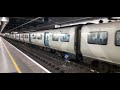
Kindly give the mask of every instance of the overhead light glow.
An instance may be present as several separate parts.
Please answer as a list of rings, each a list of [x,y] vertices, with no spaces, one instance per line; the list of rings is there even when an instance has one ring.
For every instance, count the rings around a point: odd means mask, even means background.
[[[9,18],[7,17],[2,17],[1,21],[5,22],[3,21],[8,22],[9,22]]]

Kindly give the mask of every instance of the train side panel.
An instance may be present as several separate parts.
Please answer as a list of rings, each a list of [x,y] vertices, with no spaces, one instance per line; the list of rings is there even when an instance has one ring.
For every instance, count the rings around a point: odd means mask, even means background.
[[[44,32],[42,31],[38,31],[40,32],[34,32],[30,33],[30,39],[31,43],[37,45],[45,47],[44,44]]]
[[[75,54],[75,45],[74,47],[75,40],[74,42],[75,38],[75,28],[77,27],[69,27],[67,28],[63,28],[52,30],[54,29],[48,30],[47,30],[36,32],[32,32],[30,35],[31,43],[37,45],[50,48],[53,49],[66,52],[70,53]]]
[[[75,45],[74,47],[75,40],[74,42],[75,38],[75,28],[77,27],[69,27],[67,28],[62,28],[54,30],[50,30],[49,33],[49,44],[50,48],[56,49],[57,50],[66,52],[70,53],[75,54]]]
[[[81,31],[81,51],[84,57],[88,57],[95,60],[96,59],[109,62],[117,64],[120,64],[120,46],[116,46],[115,43],[116,32],[119,30],[120,30],[120,22],[112,22],[104,24],[90,25],[84,26]],[[120,42],[120,37],[118,37],[119,40],[118,41]],[[120,36],[120,33],[118,33],[119,34]]]

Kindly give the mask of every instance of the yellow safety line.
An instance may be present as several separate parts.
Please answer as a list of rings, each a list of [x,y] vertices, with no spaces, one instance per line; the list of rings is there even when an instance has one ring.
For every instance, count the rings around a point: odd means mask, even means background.
[[[8,54],[14,65],[18,73],[22,73],[20,69],[16,63],[14,59],[7,48],[3,42],[2,42],[4,47],[5,47],[6,50]]]

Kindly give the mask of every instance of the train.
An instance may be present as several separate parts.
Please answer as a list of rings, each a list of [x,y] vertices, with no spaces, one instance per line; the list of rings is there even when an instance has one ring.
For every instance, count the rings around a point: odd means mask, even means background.
[[[108,72],[112,69],[120,66],[120,21],[115,21],[117,22],[113,22],[94,24],[87,24],[81,25],[83,24],[78,25],[65,27],[54,29],[45,30],[33,32],[21,33],[17,33],[9,34],[7,37],[15,40],[38,46],[42,49],[44,49],[50,52],[51,51],[53,51],[59,53],[59,55],[63,56],[65,54],[69,54],[70,58],[71,59],[78,60],[85,63],[87,62],[88,63],[99,68],[102,72]]]

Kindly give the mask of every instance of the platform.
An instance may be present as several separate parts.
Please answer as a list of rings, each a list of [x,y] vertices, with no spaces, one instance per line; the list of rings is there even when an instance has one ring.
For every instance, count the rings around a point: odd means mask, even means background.
[[[1,37],[0,38],[0,73],[51,73],[51,72],[36,62],[28,56],[19,50],[7,41]]]

